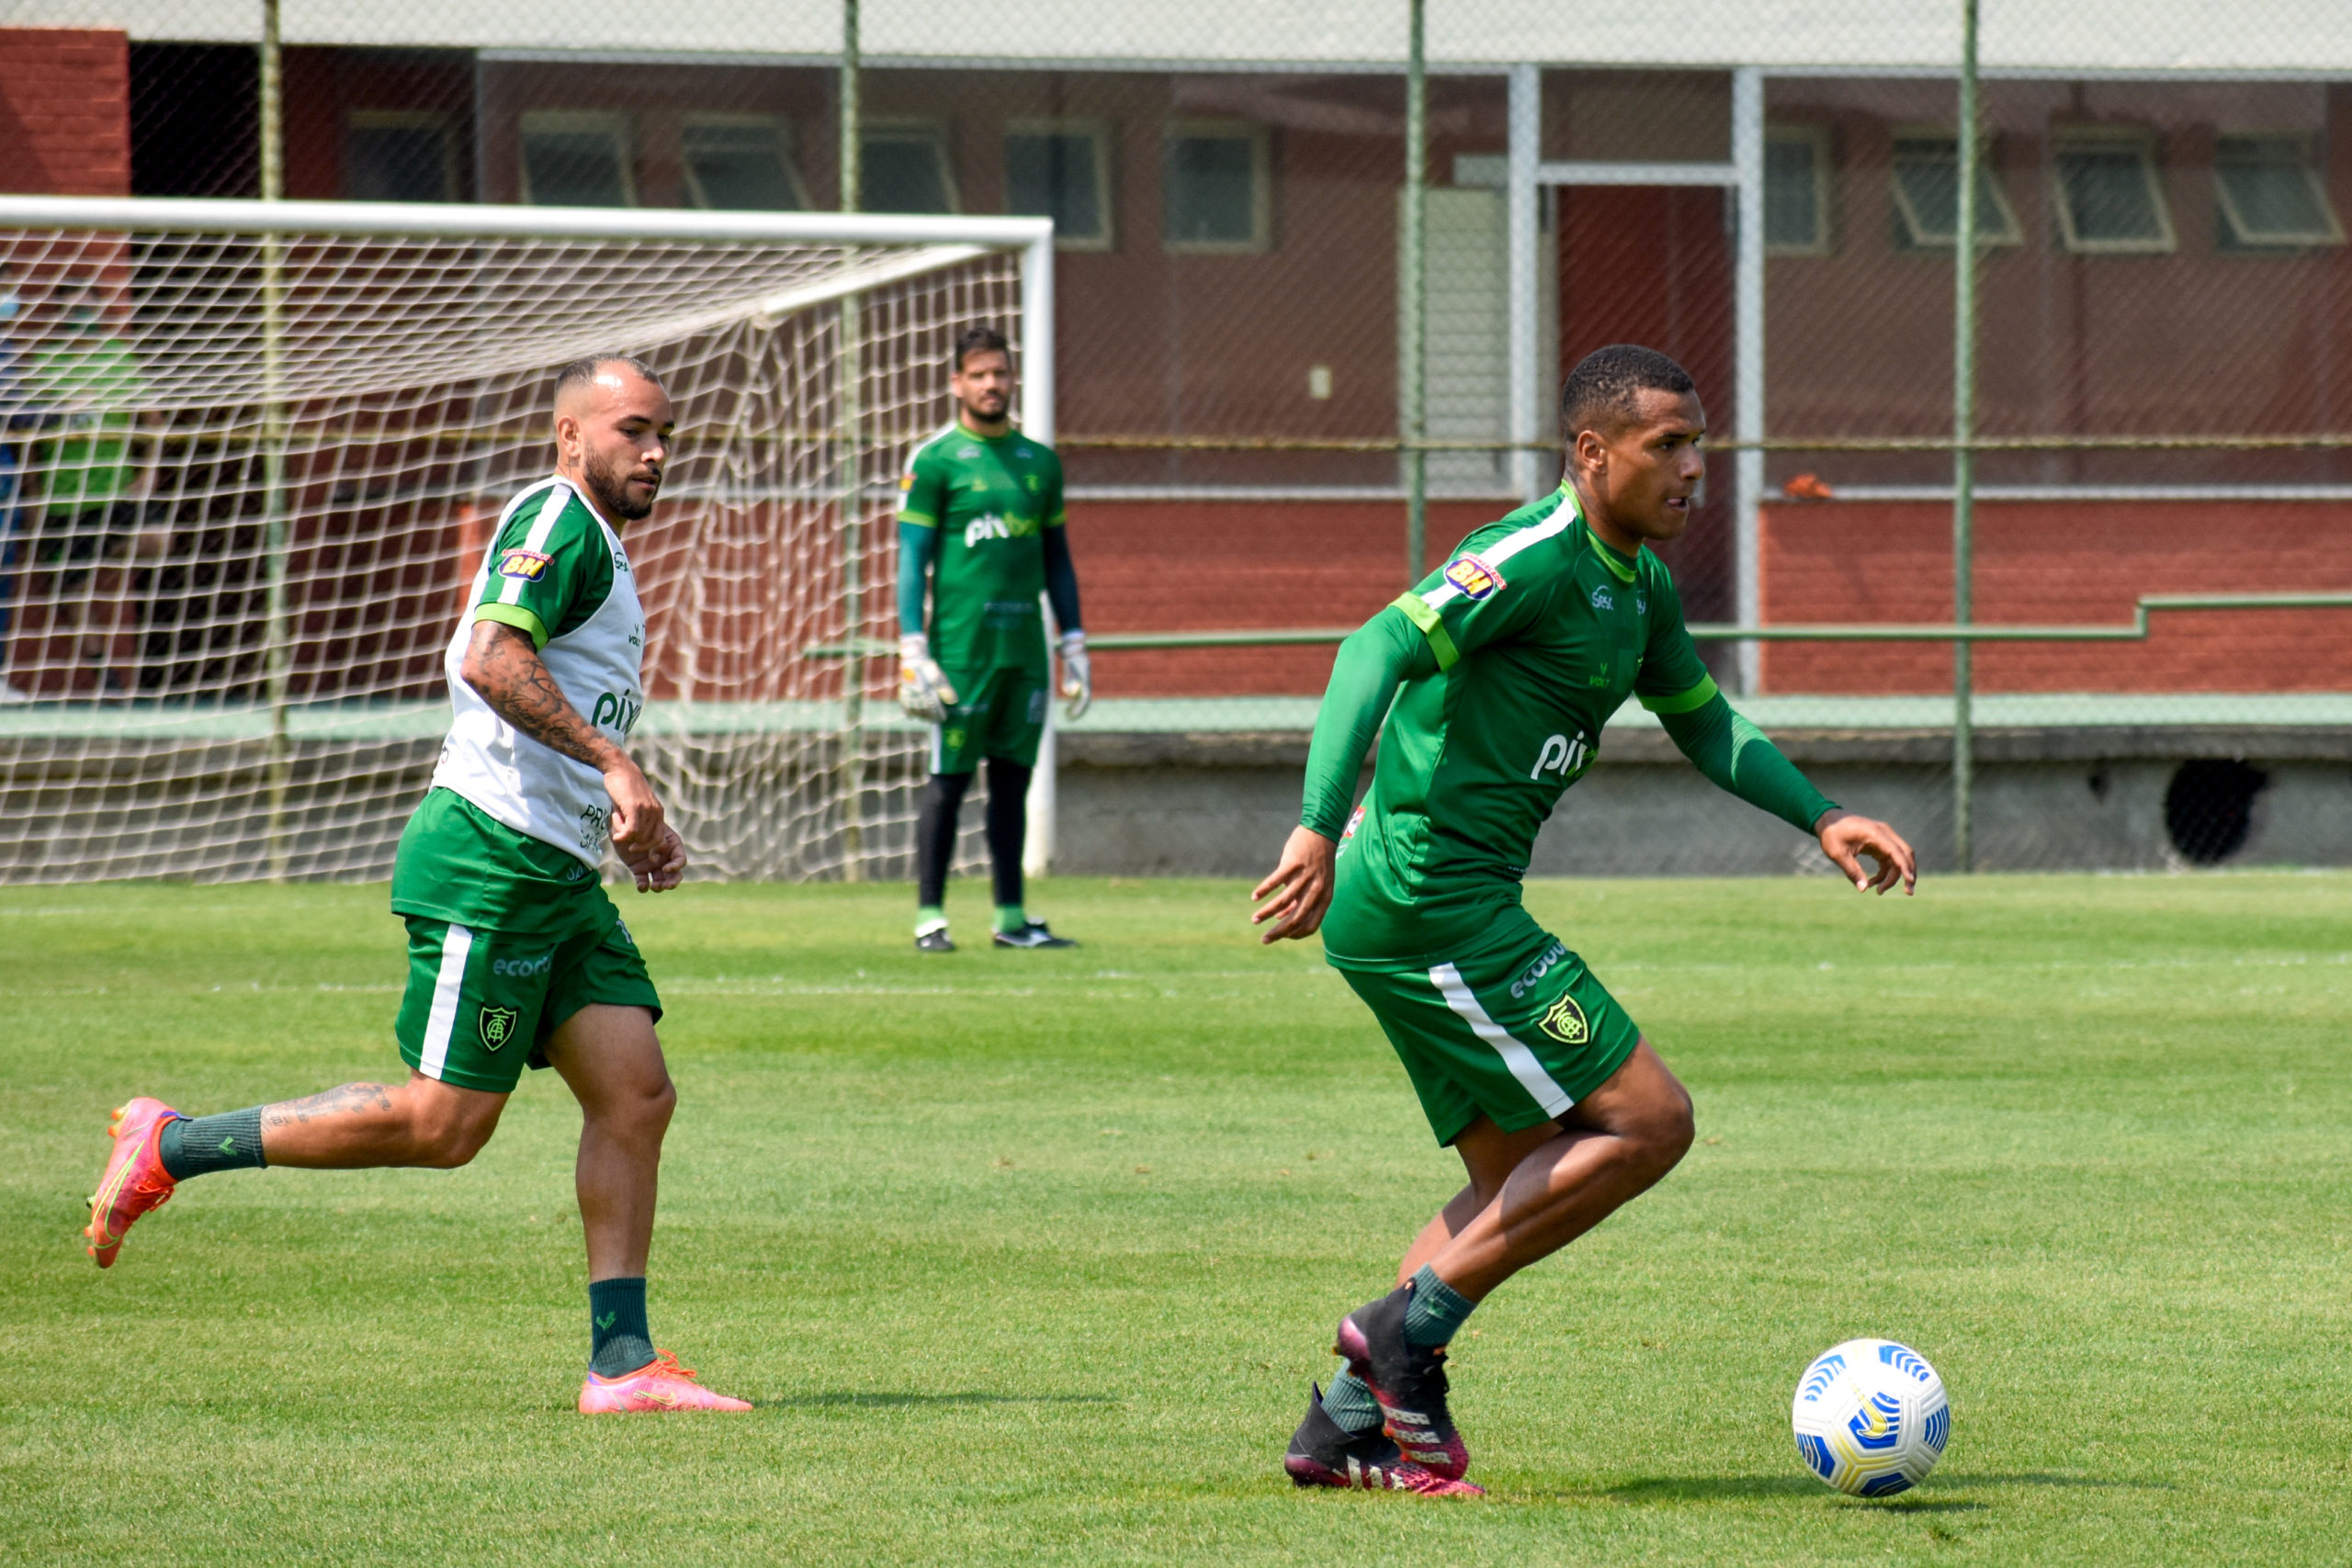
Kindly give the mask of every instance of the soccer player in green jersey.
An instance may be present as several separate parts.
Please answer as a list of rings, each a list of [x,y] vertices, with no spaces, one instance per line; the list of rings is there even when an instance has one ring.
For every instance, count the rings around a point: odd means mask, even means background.
[[[1017,948],[1074,947],[1026,915],[1023,882],[1025,801],[1051,695],[1049,656],[1039,596],[1048,597],[1058,626],[1069,716],[1080,717],[1091,703],[1091,676],[1066,526],[1061,466],[1051,448],[1014,429],[1010,415],[1014,376],[1007,340],[992,328],[976,326],[960,334],[950,379],[958,416],[915,452],[902,479],[899,530],[900,696],[907,713],[932,725],[930,771],[917,827],[919,903],[915,945],[922,952],[953,952],[943,902],[961,803],[982,758],[989,770],[986,825],[995,891],[995,945]]]
[[[1631,696],[1651,710],[1707,779],[1812,835],[1860,890],[1914,886],[1913,851],[1889,826],[1838,809],[1720,695],[1695,652],[1669,574],[1646,547],[1684,531],[1702,473],[1703,413],[1689,374],[1655,350],[1618,344],[1589,355],[1566,379],[1561,406],[1569,471],[1556,493],[1469,535],[1445,565],[1348,638],[1338,655],[1311,745],[1302,820],[1256,896],[1267,942],[1323,932],[1327,957],[1371,1010],[1402,1060],[1438,1141],[1457,1150],[1469,1178],[1406,1249],[1394,1290],[1342,1318],[1336,1345],[1348,1368],[1312,1400],[1284,1461],[1295,1483],[1468,1494],[1466,1449],[1449,1414],[1442,1349],[1476,1304],[1511,1275],[1566,1246],[1672,1169],[1693,1137],[1690,1099],[1581,958],[1524,912],[1520,888],[1536,834],[1564,792],[1593,765],[1608,717]],[[1386,722],[1365,806],[1348,811],[1363,758]]]
[[[85,1233],[100,1268],[111,1267],[130,1224],[198,1174],[272,1165],[325,1168],[465,1166],[489,1139],[526,1065],[555,1067],[583,1109],[575,1184],[588,1252],[592,1355],[579,1405],[582,1413],[752,1408],[704,1388],[649,1336],[644,1298],[661,1148],[676,1098],[654,1029],[662,1009],[639,953],[597,875],[607,839],[642,892],[677,886],[686,854],[656,795],[624,747],[644,704],[640,672],[647,624],[617,527],[650,513],[673,438],[673,404],[650,368],[609,354],[563,367],[556,384],[557,469],[508,503],[445,658],[455,716],[429,790],[401,836],[390,902],[407,922],[411,974],[394,1031],[411,1075],[402,1085],[351,1084],[301,1100],[192,1119],[144,1096],[117,1111],[110,1155]]]

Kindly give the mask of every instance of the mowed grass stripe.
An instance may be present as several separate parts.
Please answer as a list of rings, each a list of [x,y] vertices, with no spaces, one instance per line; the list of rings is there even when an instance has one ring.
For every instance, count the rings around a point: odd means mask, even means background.
[[[1050,882],[1035,907],[1087,943],[1075,953],[913,954],[904,888],[701,887],[623,903],[673,1010],[662,1029],[680,1086],[650,1299],[657,1338],[760,1410],[741,1419],[585,1421],[571,1412],[586,1337],[570,1161],[578,1116],[552,1075],[532,1075],[482,1158],[462,1172],[241,1173],[193,1182],[100,1274],[76,1239],[111,1103],[147,1091],[201,1112],[400,1072],[389,1029],[403,952],[380,887],[104,886],[0,892],[17,1028],[0,1047],[0,1557],[42,1562],[2338,1562],[2346,1530],[2346,1179],[2352,1104],[2352,876],[1939,881],[1905,904],[1815,882],[1537,884],[1528,900],[1622,995],[1698,1098],[1702,1143],[1663,1187],[1482,1307],[1453,1357],[1485,1504],[1293,1493],[1275,1466],[1339,1314],[1377,1288],[1403,1241],[1455,1179],[1372,1022],[1310,949],[1255,947],[1235,884]],[[1799,1472],[1785,1425],[1794,1375],[1824,1345],[1862,1332],[1914,1342],[1954,1389],[1953,1448],[1914,1499],[1875,1506],[1838,1499]],[[963,885],[956,907],[977,936],[981,892]]]

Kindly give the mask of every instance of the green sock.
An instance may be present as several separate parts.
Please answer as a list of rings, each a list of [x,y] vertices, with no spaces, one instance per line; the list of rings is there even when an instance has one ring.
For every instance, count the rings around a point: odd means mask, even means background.
[[[936,906],[920,906],[914,934],[920,937],[936,930],[944,930],[948,922],[943,908]]]
[[[1379,1428],[1384,1417],[1369,1385],[1343,1370],[1336,1375],[1321,1399],[1324,1411],[1343,1429],[1354,1435]]]
[[[1001,932],[1012,932],[1023,929],[1027,923],[1024,907],[1021,905],[1004,906],[999,905],[995,911],[996,930]]]
[[[617,1377],[639,1370],[655,1359],[646,1314],[646,1280],[642,1278],[618,1278],[592,1281],[588,1287],[592,1322],[592,1349],[591,1371],[603,1377]]]
[[[175,1181],[219,1170],[266,1167],[261,1133],[261,1106],[200,1118],[175,1118],[166,1123],[158,1136],[158,1154],[164,1169]]]
[[[1435,1275],[1432,1268],[1425,1264],[1409,1281],[1412,1292],[1404,1325],[1404,1336],[1408,1344],[1428,1348],[1444,1346],[1457,1334],[1476,1305],[1460,1295]]]

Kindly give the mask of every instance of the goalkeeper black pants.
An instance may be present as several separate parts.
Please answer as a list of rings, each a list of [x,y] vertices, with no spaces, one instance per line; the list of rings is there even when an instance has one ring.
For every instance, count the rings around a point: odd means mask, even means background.
[[[986,808],[986,834],[990,854],[996,904],[1001,908],[1019,907],[1024,898],[1022,865],[1025,841],[1025,797],[1033,770],[1009,759],[987,758],[989,792]],[[944,905],[944,886],[953,860],[961,805],[974,777],[974,773],[931,774],[924,792],[918,818],[919,904],[927,908]]]

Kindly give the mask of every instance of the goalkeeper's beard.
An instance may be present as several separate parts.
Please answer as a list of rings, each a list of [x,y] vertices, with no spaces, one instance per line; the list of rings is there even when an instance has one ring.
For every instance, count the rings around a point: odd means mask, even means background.
[[[641,503],[633,497],[627,483],[627,475],[614,466],[602,464],[592,455],[583,457],[582,471],[583,481],[593,499],[607,516],[626,521],[638,521],[650,513],[655,497],[650,494]],[[658,475],[655,489],[658,495]]]

